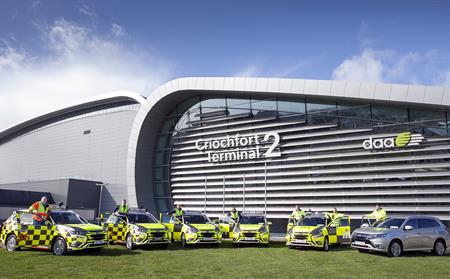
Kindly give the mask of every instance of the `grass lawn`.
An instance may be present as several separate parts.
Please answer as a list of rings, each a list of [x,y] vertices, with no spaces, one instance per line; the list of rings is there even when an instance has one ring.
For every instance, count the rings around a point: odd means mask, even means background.
[[[328,253],[316,250],[290,250],[281,243],[273,243],[270,248],[256,247],[247,247],[235,248],[229,243],[223,243],[220,248],[182,248],[174,244],[167,249],[152,249],[128,251],[121,245],[110,246],[99,253],[91,253],[83,252],[60,257],[54,256],[50,252],[25,250],[9,253],[4,248],[0,249],[0,278],[68,278],[150,278],[260,278],[392,278],[450,278],[450,255],[439,257],[426,253],[410,253],[398,258],[389,258],[383,255],[361,253],[346,247],[338,248],[334,247]]]

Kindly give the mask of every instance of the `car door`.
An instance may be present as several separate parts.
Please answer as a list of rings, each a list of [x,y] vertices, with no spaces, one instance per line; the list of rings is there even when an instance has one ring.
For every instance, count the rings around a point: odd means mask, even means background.
[[[343,216],[343,217],[339,219],[339,224],[337,228],[337,243],[349,243],[350,241],[350,220],[349,216]]]
[[[412,219],[408,219],[403,227],[403,249],[406,250],[415,250],[420,249],[420,237],[418,225],[418,219],[416,218],[410,218]],[[407,230],[406,229],[407,226],[411,226],[411,229]]]
[[[20,216],[20,227],[18,235],[19,246],[33,248],[51,248],[51,242],[56,230],[56,226],[53,225],[52,222],[47,222],[43,225],[33,225],[32,214],[27,212],[22,212]]]
[[[181,234],[183,225],[178,219],[173,216],[172,217],[170,221],[173,225],[173,239],[178,241],[181,240]]]
[[[339,218],[335,218],[331,223],[330,222],[327,228],[328,233],[328,237],[329,241],[330,244],[337,243],[337,229],[339,225]],[[332,220],[327,220],[330,221]]]
[[[420,218],[418,219],[419,231],[419,235],[420,235],[419,239],[418,248],[423,249],[433,249],[435,238],[436,231],[435,230],[435,223],[437,224],[435,221],[429,218]]]
[[[106,222],[109,241],[125,241],[126,232],[127,226],[125,220],[115,215],[111,215]]]

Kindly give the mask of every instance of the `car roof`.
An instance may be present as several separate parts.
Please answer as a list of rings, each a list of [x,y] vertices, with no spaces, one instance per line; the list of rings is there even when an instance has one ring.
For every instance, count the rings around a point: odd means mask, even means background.
[[[202,213],[203,212],[197,211],[184,211],[184,215],[206,215]]]
[[[256,216],[254,217],[258,216],[265,217],[265,215],[261,213],[247,213],[243,212],[242,214],[241,212],[241,216]]]

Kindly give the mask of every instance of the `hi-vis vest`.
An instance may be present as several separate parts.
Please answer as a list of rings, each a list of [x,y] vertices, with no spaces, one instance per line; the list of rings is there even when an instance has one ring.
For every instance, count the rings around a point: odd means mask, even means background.
[[[231,216],[230,216],[232,219],[237,220],[238,218],[238,212],[237,211],[235,212],[231,212]]]
[[[183,210],[181,209],[176,208],[175,207],[174,212],[175,217],[181,217],[183,214]]]
[[[31,215],[33,219],[40,222],[44,220],[43,219],[47,220],[48,218],[49,206],[45,207],[43,203],[39,201],[40,202],[36,202],[29,207],[29,211],[35,214]]]
[[[292,218],[299,219],[305,216],[305,212],[302,210],[294,210],[291,215]]]
[[[119,205],[118,212],[121,213],[125,214],[128,213],[128,205]]]

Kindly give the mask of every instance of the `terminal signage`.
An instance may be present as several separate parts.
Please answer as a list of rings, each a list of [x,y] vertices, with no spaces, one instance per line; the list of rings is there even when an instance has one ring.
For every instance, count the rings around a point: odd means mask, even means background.
[[[229,134],[225,137],[205,139],[200,139],[195,142],[196,149],[207,154],[208,158],[208,162],[219,163],[219,162],[253,160],[267,158],[280,157],[281,155],[280,151],[274,150],[279,146],[280,138],[279,134],[275,132],[269,132],[262,134],[250,134],[244,135],[236,134],[231,136]]]
[[[375,138],[371,137],[362,142],[363,148],[367,150],[379,149],[396,148],[403,148],[409,146],[417,146],[423,141],[424,137],[420,134],[413,134],[410,132],[404,132],[394,137]]]

